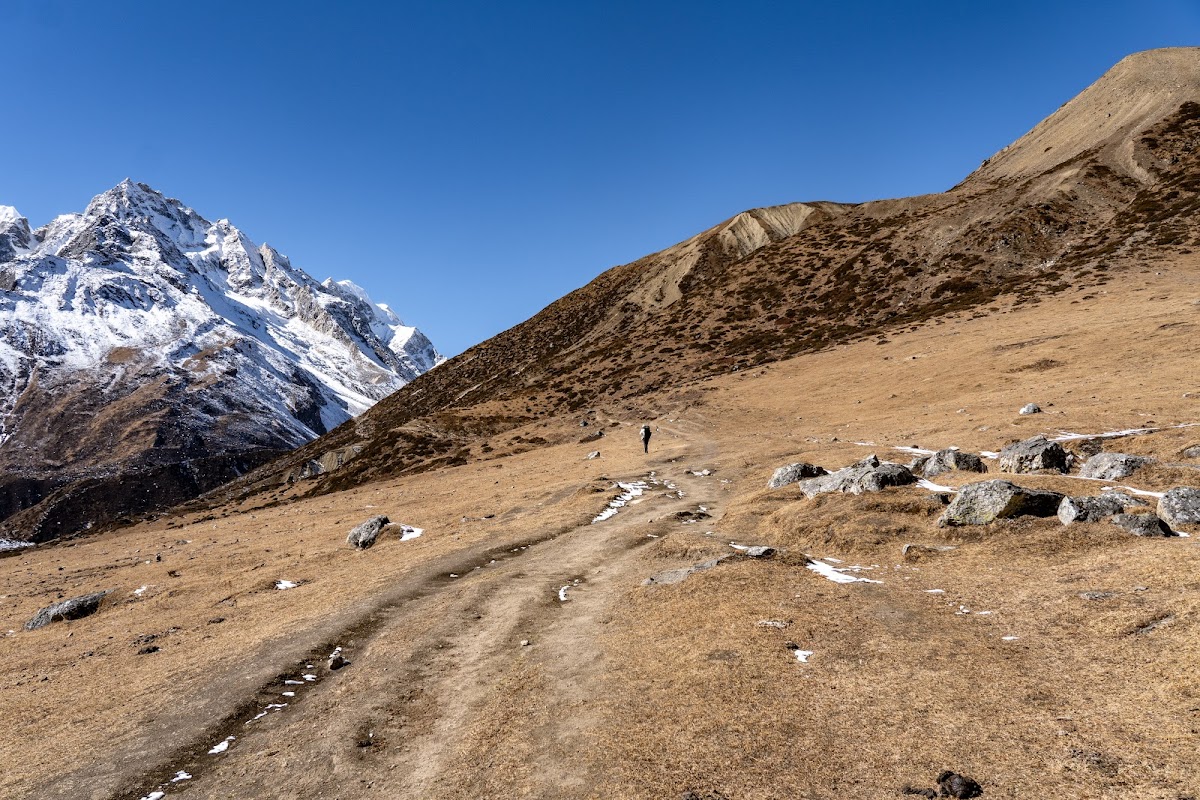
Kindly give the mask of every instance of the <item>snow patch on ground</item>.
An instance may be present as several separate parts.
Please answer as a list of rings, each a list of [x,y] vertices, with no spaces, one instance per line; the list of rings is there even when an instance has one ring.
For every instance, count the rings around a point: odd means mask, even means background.
[[[917,480],[917,486],[932,492],[939,493],[949,492],[953,493],[958,491],[957,488],[948,486],[940,485],[926,479],[922,478]]]
[[[227,750],[232,742],[236,739],[236,736],[231,735],[216,745],[208,751],[208,754],[213,755],[221,754]]]
[[[649,485],[644,481],[635,481],[629,483],[617,482],[616,486],[622,490],[618,496],[609,502],[605,509],[592,520],[592,525],[604,521],[616,515],[620,509],[630,504],[636,498],[640,497]]]
[[[275,589],[280,590],[285,590],[295,588],[299,586],[299,584],[290,580],[280,579],[275,582]]]
[[[831,581],[845,584],[857,582],[881,584],[883,581],[870,579],[850,574],[871,568],[859,566],[852,566],[839,568],[820,560],[811,559],[807,565],[807,569],[813,571]]]
[[[424,529],[414,527],[406,525],[401,525],[402,535],[399,541],[408,541],[419,537],[424,533]]]
[[[0,551],[6,550],[17,549],[28,547],[33,547],[32,543],[18,541],[0,538]]]

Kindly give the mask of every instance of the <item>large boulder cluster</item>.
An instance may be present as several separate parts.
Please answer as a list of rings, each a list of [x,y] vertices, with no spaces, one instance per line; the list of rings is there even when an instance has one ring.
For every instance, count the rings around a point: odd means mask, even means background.
[[[1057,517],[1063,525],[1106,520],[1137,536],[1173,536],[1175,527],[1200,526],[1200,489],[1185,487],[1173,488],[1160,497],[1154,511],[1146,500],[1118,491],[1103,491],[1098,495],[1068,496],[1058,492],[1023,487],[1006,480],[988,480],[959,486],[938,522],[939,526],[985,525],[1000,520],[1024,516]],[[794,484],[806,497],[835,492],[855,494],[880,491],[887,487],[908,485],[952,471],[986,473],[988,469],[979,455],[949,448],[918,457],[907,466],[879,460],[875,455],[835,471],[808,463],[792,463],[776,470],[768,485],[771,490]],[[1011,474],[1066,474],[1072,467],[1076,457],[1059,443],[1040,435],[1007,445],[998,455],[1000,471]],[[1078,477],[1100,481],[1119,480],[1154,462],[1152,458],[1121,453],[1098,453],[1092,456],[1081,466]]]

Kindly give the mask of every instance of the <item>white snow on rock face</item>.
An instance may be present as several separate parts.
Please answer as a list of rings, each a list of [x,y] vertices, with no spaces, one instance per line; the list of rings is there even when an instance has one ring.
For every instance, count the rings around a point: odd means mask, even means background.
[[[443,360],[426,337],[349,281],[319,283],[268,245],[258,246],[226,219],[211,223],[189,208],[147,186],[127,180],[93,199],[83,213],[64,215],[29,233],[28,222],[9,206],[0,206],[0,421],[35,375],[39,384],[74,381],[83,373],[100,386],[119,386],[146,374],[198,388],[230,410],[254,409],[288,446],[297,446],[360,413]]]

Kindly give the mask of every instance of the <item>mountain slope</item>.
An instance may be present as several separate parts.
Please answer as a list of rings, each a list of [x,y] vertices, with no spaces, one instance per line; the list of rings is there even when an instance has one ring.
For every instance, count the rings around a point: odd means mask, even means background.
[[[0,488],[0,511],[9,537],[38,539],[111,519],[113,515],[161,507],[216,485],[269,456],[296,447],[352,418],[441,360],[428,340],[350,282],[317,282],[268,245],[258,246],[225,219],[214,223],[144,185],[127,181],[93,199],[82,214],[63,215],[35,231],[11,207],[0,210],[0,466],[7,478]],[[69,508],[65,498],[14,518],[9,515],[40,504],[45,494],[81,480],[92,486],[92,510]],[[101,501],[113,480],[136,483],[141,501],[130,504]]]
[[[315,489],[345,488],[368,479],[488,456],[503,439],[501,433],[531,421],[617,399],[639,408],[639,398],[654,390],[875,335],[881,337],[949,313],[970,309],[1010,310],[1079,284],[1103,285],[1112,270],[1141,266],[1145,259],[1196,245],[1200,239],[1190,211],[1200,202],[1198,138],[1200,122],[1200,48],[1182,48],[1132,55],[1027,135],[946,193],[852,205],[829,203],[799,204],[745,212],[679,245],[605,272],[590,284],[560,299],[529,320],[484,342],[409,385],[360,419],[230,488],[239,493],[273,489],[286,480],[313,474],[304,464],[336,455],[338,463],[357,453],[337,474],[321,478]],[[1112,127],[1095,127],[1104,109],[1117,109]]]

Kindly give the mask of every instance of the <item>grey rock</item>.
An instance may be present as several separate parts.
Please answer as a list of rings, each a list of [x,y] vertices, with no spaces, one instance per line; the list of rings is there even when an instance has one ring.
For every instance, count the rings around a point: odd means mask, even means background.
[[[1178,487],[1170,490],[1159,500],[1157,507],[1158,515],[1167,523],[1173,527],[1200,525],[1200,489],[1188,487]]]
[[[1025,516],[1049,517],[1055,515],[1064,496],[1056,492],[1028,489],[1004,480],[993,480],[964,485],[938,520],[938,526],[980,525],[987,524],[996,520]]]
[[[757,559],[768,558],[775,554],[776,549],[768,546],[750,546],[743,549],[738,548],[744,556]]]
[[[110,592],[102,591],[61,601],[38,611],[24,626],[25,630],[34,630],[45,626],[55,621],[72,620],[89,616],[99,609],[102,599]]]
[[[1020,409],[1018,413],[1021,415],[1029,415],[1042,413],[1042,409],[1035,403],[1028,403]]]
[[[826,470],[819,466],[807,463],[793,463],[775,470],[768,484],[768,488],[777,489],[789,484],[797,482],[803,479],[816,477],[828,474]]]
[[[349,663],[344,657],[339,654],[333,654],[328,660],[327,665],[329,670],[334,671],[341,669]]]
[[[1155,514],[1151,512],[1144,512],[1140,513],[1123,513],[1112,516],[1109,521],[1135,535],[1151,537],[1160,536],[1173,536],[1174,533],[1167,524]]]
[[[1015,474],[1048,471],[1064,473],[1069,469],[1072,459],[1059,443],[1049,441],[1042,434],[1029,439],[1006,446],[999,455],[999,466],[1001,471]]]
[[[1065,526],[1078,522],[1092,522],[1101,520],[1123,512],[1131,507],[1148,505],[1146,503],[1116,491],[1098,496],[1064,497],[1058,508],[1057,516]]]
[[[642,585],[646,586],[657,585],[669,585],[679,583],[693,574],[713,568],[723,561],[730,558],[730,555],[724,555],[687,567],[665,571],[644,580]]]
[[[370,518],[352,529],[349,533],[346,541],[358,549],[366,549],[372,546],[376,541],[379,533],[385,525],[389,524],[389,518],[384,515],[378,515]]]
[[[1181,453],[1182,457],[1192,459],[1200,459],[1200,445],[1195,445],[1184,449]]]
[[[1153,461],[1151,458],[1119,453],[1100,453],[1088,459],[1080,469],[1079,476],[1085,478],[1108,480],[1117,480],[1127,477],[1141,467]]]
[[[1115,596],[1115,592],[1105,591],[1086,591],[1079,593],[1078,596],[1082,599],[1090,601],[1101,601],[1109,599]]]
[[[954,798],[961,800],[968,800],[982,795],[983,790],[980,784],[972,778],[950,771],[944,771],[937,776],[940,796]]]
[[[920,467],[921,474],[928,479],[946,472],[957,470],[981,473],[987,473],[987,468],[981,458],[977,455],[953,449],[943,449],[930,456]]]
[[[585,458],[585,460],[593,460],[600,457],[601,454],[600,451],[591,451]]]
[[[908,468],[902,465],[879,461],[874,454],[861,461],[837,471],[798,482],[798,487],[809,499],[819,494],[837,492],[856,494],[879,491],[890,486],[910,485],[916,482],[917,478]]]

